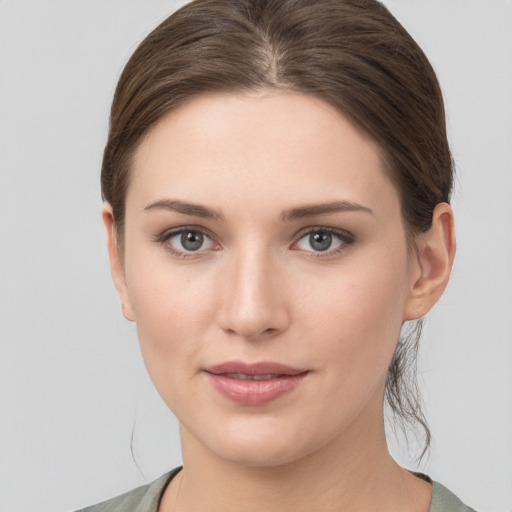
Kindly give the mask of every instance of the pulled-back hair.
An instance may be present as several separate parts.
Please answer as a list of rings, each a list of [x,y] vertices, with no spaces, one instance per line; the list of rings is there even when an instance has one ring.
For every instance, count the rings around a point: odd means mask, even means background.
[[[130,169],[134,153],[149,130],[168,112],[184,102],[203,93],[216,92],[249,92],[268,87],[312,95],[328,102],[376,141],[381,150],[386,171],[399,192],[403,219],[409,241],[414,248],[414,235],[430,229],[434,207],[441,202],[449,202],[453,178],[452,160],[447,140],[442,95],[434,71],[423,52],[407,32],[382,4],[374,0],[196,0],[181,8],[163,22],[144,39],[125,66],[116,89],[111,111],[109,135],[104,154],[101,179],[103,199],[112,205],[115,226],[121,249],[123,244],[125,200],[130,181]],[[419,423],[425,432],[425,450],[430,443],[430,432],[420,406],[415,367],[421,321],[417,325],[416,336],[406,336],[400,340],[388,373],[386,395],[388,405],[401,423]]]

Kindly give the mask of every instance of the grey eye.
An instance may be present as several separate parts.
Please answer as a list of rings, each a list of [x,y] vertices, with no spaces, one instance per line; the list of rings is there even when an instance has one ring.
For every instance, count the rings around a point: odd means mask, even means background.
[[[211,249],[215,246],[215,242],[208,236],[200,230],[190,229],[181,229],[173,233],[166,237],[166,243],[173,250],[178,253],[188,253]]]
[[[318,233],[313,233],[309,235],[309,243],[311,247],[316,251],[326,251],[331,247],[332,243],[332,234],[325,232],[316,232]]]
[[[317,229],[309,232],[303,235],[296,244],[296,247],[301,250],[315,253],[333,251],[343,246],[351,243],[352,241],[345,233],[318,228]]]
[[[181,233],[180,241],[183,248],[188,251],[196,251],[198,250],[203,246],[204,238],[203,234],[197,231],[185,231]]]

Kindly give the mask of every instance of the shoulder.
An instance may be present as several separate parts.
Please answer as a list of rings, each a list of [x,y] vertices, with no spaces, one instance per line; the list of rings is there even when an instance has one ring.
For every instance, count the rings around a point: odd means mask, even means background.
[[[172,479],[181,469],[181,467],[163,475],[152,483],[141,486],[128,492],[109,500],[83,509],[77,512],[149,512],[157,512],[160,499],[163,492]]]
[[[432,484],[433,486],[432,500],[429,512],[477,512],[466,505],[450,491],[445,487],[439,483],[434,481]]]

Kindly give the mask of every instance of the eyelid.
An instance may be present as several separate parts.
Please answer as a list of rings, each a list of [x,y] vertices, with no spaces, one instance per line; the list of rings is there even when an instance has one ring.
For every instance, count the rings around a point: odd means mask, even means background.
[[[203,227],[191,225],[187,225],[185,226],[179,226],[174,228],[170,228],[165,230],[155,238],[155,241],[161,245],[172,254],[184,258],[204,256],[207,252],[220,249],[220,244],[212,234],[208,230]],[[187,231],[190,232],[200,232],[204,237],[209,239],[216,247],[214,248],[200,249],[196,251],[191,251],[181,250],[174,247],[168,241],[173,237]]]
[[[185,258],[190,257],[198,257],[203,256],[208,252],[219,250],[221,246],[216,236],[212,234],[209,230],[203,227],[195,225],[186,225],[167,229],[155,237],[154,241],[162,246],[174,255]],[[289,249],[300,251],[305,253],[309,253],[310,257],[317,258],[328,257],[339,253],[345,250],[356,241],[353,234],[343,229],[326,226],[316,225],[303,228],[294,235],[294,241]],[[186,231],[194,231],[199,232],[214,243],[217,247],[193,251],[182,251],[171,246],[168,242],[170,238]],[[300,240],[304,237],[318,232],[322,232],[331,234],[337,237],[342,243],[340,247],[324,251],[309,251],[295,247]]]
[[[347,249],[351,245],[355,243],[355,236],[351,233],[343,229],[326,226],[317,225],[301,229],[294,237],[295,240],[289,249],[305,252],[311,257],[316,258],[328,257],[339,253]],[[306,250],[295,247],[298,243],[301,240],[306,236],[319,232],[322,233],[328,233],[337,237],[342,242],[340,246],[334,249],[323,251]]]

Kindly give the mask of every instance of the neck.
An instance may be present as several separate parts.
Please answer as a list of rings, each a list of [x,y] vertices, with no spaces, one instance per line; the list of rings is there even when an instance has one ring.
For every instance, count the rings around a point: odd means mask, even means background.
[[[160,512],[185,512],[201,510],[212,512],[237,512],[242,508],[244,512],[292,510],[296,512],[319,510],[324,512],[345,511],[377,511],[408,510],[416,512],[428,512],[431,495],[431,486],[399,467],[389,454],[386,443],[381,412],[371,424],[366,420],[365,425],[355,425],[342,436],[320,449],[297,460],[275,466],[257,467],[237,464],[220,458],[202,445],[185,427],[181,428],[184,468],[181,476],[165,493]]]

